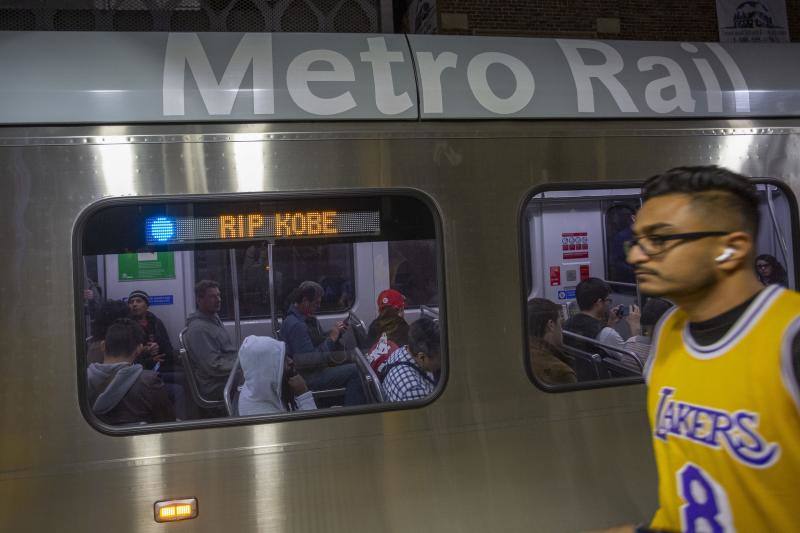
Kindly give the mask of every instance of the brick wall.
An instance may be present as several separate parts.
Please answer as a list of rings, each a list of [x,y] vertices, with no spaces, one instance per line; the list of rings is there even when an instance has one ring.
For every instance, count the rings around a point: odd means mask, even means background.
[[[506,35],[554,37],[591,37],[611,39],[717,41],[718,35],[715,0],[479,0],[436,0],[440,19],[440,34]],[[800,42],[800,0],[786,0],[791,40]],[[604,33],[598,31],[597,19],[613,19],[605,22],[613,27],[618,18],[619,32]],[[466,15],[467,28],[463,28],[464,17],[459,15]]]

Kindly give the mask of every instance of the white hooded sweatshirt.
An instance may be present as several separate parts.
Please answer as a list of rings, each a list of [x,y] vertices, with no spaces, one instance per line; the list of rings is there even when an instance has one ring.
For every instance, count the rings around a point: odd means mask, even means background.
[[[270,337],[260,336],[249,336],[244,339],[238,354],[239,360],[244,376],[244,381],[238,401],[239,414],[243,416],[286,412],[281,396],[285,357],[285,344]],[[317,409],[310,390],[295,398],[298,410],[306,410]]]

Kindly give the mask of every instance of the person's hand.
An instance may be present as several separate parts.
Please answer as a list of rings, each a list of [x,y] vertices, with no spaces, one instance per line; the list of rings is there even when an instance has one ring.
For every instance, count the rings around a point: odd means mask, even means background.
[[[347,330],[348,326],[347,322],[338,322],[331,330],[329,333],[329,337],[332,341],[337,342],[343,333]]]
[[[83,296],[85,300],[90,300],[88,301],[94,300],[94,292],[90,289],[85,289],[83,292]]]
[[[641,316],[641,312],[640,308],[636,305],[631,305],[629,309],[629,314],[625,318],[626,321],[630,329],[631,336],[639,335],[641,331],[641,326],[640,322]]]
[[[291,391],[297,396],[301,395],[308,391],[307,385],[305,381],[300,374],[296,374],[293,376],[288,378],[287,382]]]
[[[156,354],[158,355],[153,355],[151,358],[154,363],[161,363],[165,362],[166,354]]]
[[[151,342],[146,345],[146,349],[150,355],[155,357],[156,356],[160,353],[160,348],[157,342]]]

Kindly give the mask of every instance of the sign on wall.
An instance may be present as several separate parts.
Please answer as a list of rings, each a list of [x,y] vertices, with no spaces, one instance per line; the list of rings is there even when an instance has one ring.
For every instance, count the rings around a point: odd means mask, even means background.
[[[157,252],[153,253],[143,253],[121,254],[118,257],[118,277],[119,281],[134,281],[164,279],[175,279],[175,273],[174,256],[173,252]]]
[[[788,22],[786,12],[785,0],[716,0],[720,42],[789,42]]]
[[[562,259],[564,260],[589,259],[588,232],[562,232],[561,236],[562,246]]]

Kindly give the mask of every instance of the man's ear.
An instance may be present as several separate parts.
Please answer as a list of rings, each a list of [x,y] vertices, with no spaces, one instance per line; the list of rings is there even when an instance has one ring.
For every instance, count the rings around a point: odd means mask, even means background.
[[[725,254],[727,258],[723,261],[717,262],[717,267],[725,271],[730,272],[744,268],[752,269],[749,259],[754,247],[754,242],[752,236],[745,232],[734,232],[726,236],[722,243],[722,246],[715,256],[718,257]]]
[[[546,331],[549,332],[553,332],[556,328],[556,323],[554,320],[550,319],[546,324]]]

